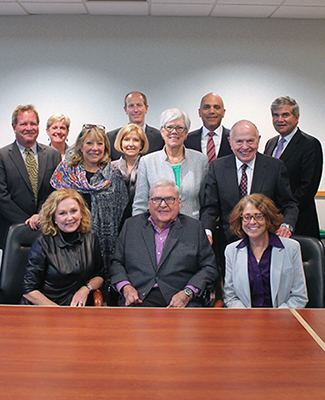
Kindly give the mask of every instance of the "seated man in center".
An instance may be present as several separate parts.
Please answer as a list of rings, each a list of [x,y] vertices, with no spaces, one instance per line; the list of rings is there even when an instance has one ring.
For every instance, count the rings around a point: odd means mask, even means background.
[[[163,178],[154,182],[151,188],[148,206],[149,213],[140,214],[126,220],[117,242],[115,253],[110,268],[111,282],[120,293],[119,305],[151,307],[199,307],[203,305],[200,296],[208,284],[215,282],[218,275],[215,257],[202,225],[199,221],[179,213],[181,205],[180,191],[173,181]]]

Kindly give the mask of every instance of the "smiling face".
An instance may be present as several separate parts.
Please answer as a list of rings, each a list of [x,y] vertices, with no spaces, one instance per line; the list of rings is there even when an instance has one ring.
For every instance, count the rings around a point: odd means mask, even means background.
[[[125,111],[129,118],[129,122],[137,124],[141,126],[145,125],[145,116],[148,110],[148,105],[145,105],[145,101],[140,93],[134,92],[129,95],[126,99],[126,104],[124,108]]]
[[[254,125],[248,121],[240,121],[233,127],[231,137],[229,141],[231,148],[234,154],[241,162],[245,163],[249,162],[255,158],[258,148],[260,137],[258,134]]]
[[[17,124],[13,124],[13,129],[16,135],[16,139],[18,143],[25,147],[30,147],[34,145],[38,136],[39,132],[39,126],[37,120],[36,114],[32,111],[28,110],[18,114],[17,119]]]
[[[166,204],[165,200],[158,204],[154,204],[150,198],[148,206],[149,211],[153,219],[159,230],[164,229],[169,223],[171,221],[176,218],[180,210],[181,206],[181,199],[177,197],[174,187],[169,185],[170,186],[159,186],[153,189],[151,194],[151,198],[163,198],[172,197],[176,198],[176,199],[174,204]]]
[[[183,146],[185,140],[188,134],[183,118],[179,118],[172,121],[166,123],[165,125],[166,126],[161,128],[161,133],[167,147],[172,148],[176,148],[182,146]],[[171,128],[179,128],[177,127],[184,128],[184,131],[181,133],[177,132],[176,130]]]
[[[139,135],[136,131],[131,131],[131,132],[125,135],[122,140],[121,145],[122,150],[125,156],[134,158],[138,156],[143,146],[142,142]]]
[[[50,137],[51,143],[51,144],[55,146],[55,144],[60,144],[66,141],[69,131],[63,120],[54,122],[47,130],[46,130],[49,137]]]
[[[296,118],[291,111],[291,106],[289,105],[284,105],[284,106],[272,112],[272,119],[273,125],[276,131],[283,137],[284,137],[290,134],[294,129],[297,125],[299,120],[299,113]]]
[[[225,114],[225,111],[222,99],[217,95],[211,92],[202,98],[201,103],[199,110],[199,116],[201,117],[203,124],[209,131],[213,131],[219,127],[223,118]]]
[[[247,222],[245,222],[242,218],[242,228],[243,230],[248,236],[251,239],[257,240],[266,238],[268,237],[267,224],[265,218],[264,218],[260,221],[256,221],[253,217]],[[261,211],[256,208],[252,203],[248,203],[244,209],[242,213],[243,216],[247,215],[250,216],[257,214],[258,215],[262,214]]]
[[[78,202],[69,197],[60,202],[57,207],[54,217],[55,217],[55,222],[60,230],[66,233],[71,233],[76,231],[79,227],[81,220],[82,216],[80,208]]]
[[[104,155],[105,149],[105,145],[104,141],[102,141],[100,137],[90,131],[85,138],[82,145],[80,149],[83,155],[83,165],[87,171],[91,172],[98,167]]]

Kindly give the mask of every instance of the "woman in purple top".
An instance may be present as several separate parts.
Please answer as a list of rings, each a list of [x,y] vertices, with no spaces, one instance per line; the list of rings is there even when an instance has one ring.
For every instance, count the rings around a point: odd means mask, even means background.
[[[230,227],[242,239],[228,245],[225,251],[226,263],[226,271],[224,291],[225,295],[224,301],[226,307],[234,308],[257,307],[268,307],[281,308],[285,307],[296,308],[304,308],[308,300],[300,247],[299,243],[292,239],[279,237],[276,234],[283,218],[274,204],[272,200],[261,194],[254,193],[241,199],[234,209],[229,219]]]

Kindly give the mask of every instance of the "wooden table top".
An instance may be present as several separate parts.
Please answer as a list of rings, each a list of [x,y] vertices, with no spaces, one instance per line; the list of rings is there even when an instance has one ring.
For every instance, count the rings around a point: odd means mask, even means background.
[[[0,306],[0,398],[33,399],[141,399],[181,400],[185,399],[268,400],[325,399],[325,352],[290,309],[252,309],[248,310],[212,309],[153,309],[131,308],[87,308],[16,306]],[[315,332],[319,331],[321,337],[325,331],[325,310],[299,310],[299,315],[313,324]]]

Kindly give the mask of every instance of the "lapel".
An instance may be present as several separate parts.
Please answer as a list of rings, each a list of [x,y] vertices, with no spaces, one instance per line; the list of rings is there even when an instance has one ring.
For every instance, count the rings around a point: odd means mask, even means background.
[[[252,184],[251,189],[251,193],[262,193],[262,189],[263,185],[264,182],[267,177],[267,166],[266,164],[261,156],[261,154],[257,152],[256,157],[255,165],[254,167]]]
[[[219,159],[224,161],[224,169],[221,173],[220,177],[221,176],[225,183],[224,187],[228,188],[225,192],[228,199],[232,199],[231,203],[237,204],[240,199],[240,194],[239,190],[237,170],[236,166],[235,155],[228,156],[230,157]]]
[[[157,270],[157,266],[156,253],[155,249],[156,249],[155,243],[154,230],[152,225],[150,221],[146,220],[143,225],[143,229],[141,230],[143,239],[147,248],[147,252],[148,252],[152,267],[155,271]]]
[[[299,128],[296,133],[294,135],[291,140],[286,147],[280,157],[281,160],[285,162],[287,161],[296,150],[298,147],[299,149],[299,143],[301,139],[301,134]]]
[[[229,151],[229,144],[226,132],[224,127],[222,127],[222,131],[220,144],[219,151],[217,157],[218,158],[223,157],[221,156],[227,155],[229,154],[228,149]]]
[[[285,250],[284,248],[280,248],[273,246],[272,249],[271,257],[270,276],[270,281],[272,301],[273,307],[277,307],[276,300],[278,294],[281,277],[284,260]]]
[[[159,269],[165,261],[177,243],[182,232],[183,227],[181,222],[179,218],[177,218],[177,219],[173,225],[172,225],[167,238],[161,258],[159,263],[158,268]]]
[[[270,139],[265,150],[265,154],[271,156],[277,144],[279,136],[277,136]]]
[[[236,267],[236,271],[234,270],[233,272],[234,286],[239,298],[246,307],[251,307],[251,299],[250,286],[248,272],[248,262],[247,247],[242,247],[244,248],[235,249],[237,252],[237,258],[234,264]]]
[[[9,149],[9,156],[16,167],[18,172],[21,176],[23,180],[30,190],[32,194],[33,192],[26,166],[20,151],[15,141],[12,145],[11,149]]]
[[[38,159],[38,191],[40,190],[41,184],[43,180],[44,174],[46,170],[47,162],[48,161],[47,159],[46,148],[42,145],[37,143]]]

